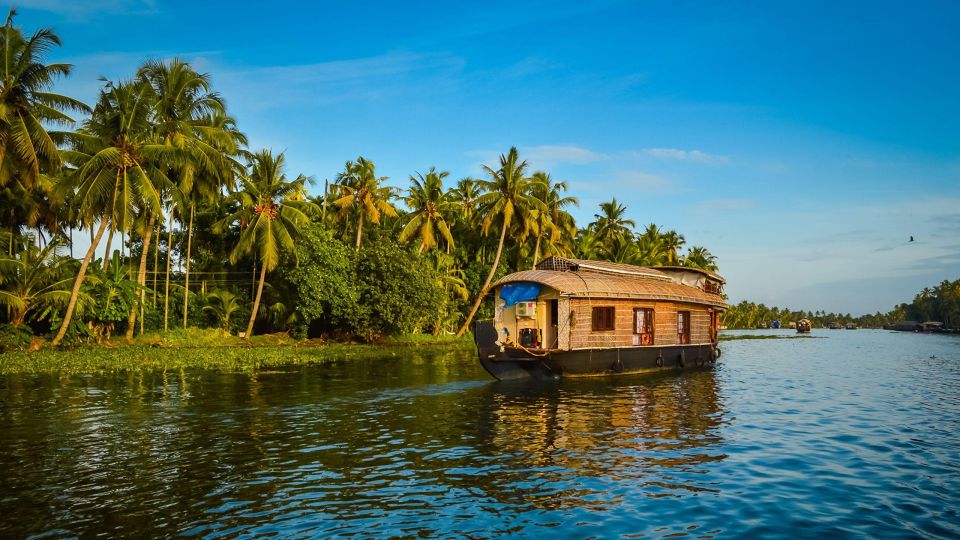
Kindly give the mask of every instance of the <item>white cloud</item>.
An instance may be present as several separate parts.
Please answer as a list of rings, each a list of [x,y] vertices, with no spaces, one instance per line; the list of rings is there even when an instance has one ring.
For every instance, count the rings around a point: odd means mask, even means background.
[[[582,147],[571,145],[542,145],[521,149],[521,155],[531,163],[539,167],[544,167],[560,163],[579,164],[585,164],[607,159],[606,155]]]
[[[711,154],[698,150],[686,150],[670,148],[649,148],[643,150],[643,153],[649,156],[661,159],[670,159],[688,161],[693,161],[713,165],[724,165],[730,162],[729,157],[715,154]]]
[[[615,174],[615,182],[618,187],[628,188],[635,191],[657,192],[666,191],[670,186],[666,179],[657,175],[640,171],[622,171]]]

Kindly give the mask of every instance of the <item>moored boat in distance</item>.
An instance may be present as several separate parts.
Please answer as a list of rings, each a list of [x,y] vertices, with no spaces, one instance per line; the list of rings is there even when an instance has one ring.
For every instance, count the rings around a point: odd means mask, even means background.
[[[846,324],[846,329],[849,330],[854,330],[858,329],[858,327],[855,323],[851,322],[850,322]]]
[[[502,278],[493,285],[494,320],[476,323],[475,336],[480,361],[486,370],[497,379],[544,379],[642,372],[655,370],[712,366],[720,355],[718,340],[720,316],[727,306],[722,297],[724,279],[715,273],[688,267],[641,267],[619,263],[552,257],[538,264],[535,270],[516,272]]]
[[[812,326],[810,320],[804,318],[800,320],[796,323],[796,327],[797,333],[810,333]]]
[[[833,321],[828,324],[828,328],[831,329],[842,329],[843,327],[840,323],[836,321]]]

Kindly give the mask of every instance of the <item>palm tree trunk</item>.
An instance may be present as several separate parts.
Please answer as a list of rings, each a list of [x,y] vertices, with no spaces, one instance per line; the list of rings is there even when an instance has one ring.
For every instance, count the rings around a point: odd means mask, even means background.
[[[359,218],[359,222],[357,231],[356,246],[356,251],[358,252],[360,248],[361,244],[362,233],[364,218],[363,210],[361,209]]]
[[[539,231],[536,238],[534,257],[533,261],[532,270],[535,270],[539,259],[541,240],[541,235]]]
[[[164,332],[168,331],[169,297],[169,291],[172,249],[172,227],[174,212],[174,208],[171,203],[170,214],[168,220],[168,254],[166,263],[165,280],[164,307]]]
[[[155,213],[151,212],[144,237],[136,283],[141,287],[139,292],[140,302],[140,306],[132,306],[128,319],[128,326],[126,332],[126,339],[129,343],[133,339],[138,312],[142,307],[145,300],[145,292],[143,287],[145,286],[147,261],[148,261],[149,247],[151,240],[156,217]]]
[[[111,219],[111,224],[107,239],[102,269],[105,273],[108,267],[111,256],[110,250],[111,250],[112,241],[114,234],[114,229]]]
[[[252,311],[245,335],[245,339],[249,339],[251,335],[258,310],[264,284],[267,265],[262,264],[258,287],[256,293]]]
[[[187,249],[185,265],[185,280],[184,295],[183,318],[183,328],[187,328],[187,324],[189,305],[189,288],[190,266],[190,262],[192,243],[192,235],[195,210],[195,205],[191,204],[188,229],[187,242]]]
[[[162,227],[162,218],[157,224],[154,246],[155,247],[153,267],[153,307],[156,308],[157,298],[158,265],[159,249],[160,235]]]
[[[83,282],[88,265],[92,259],[97,246],[107,226],[107,218],[105,214],[101,219],[101,222],[94,239],[91,244],[83,260],[73,287],[61,327],[51,343],[52,348],[58,346],[62,340],[70,324],[81,286]]]
[[[480,306],[494,276],[496,272],[500,259],[506,233],[509,224],[505,221],[503,225],[498,247],[491,270],[487,277],[485,282],[479,293],[476,301],[468,317],[463,325],[457,333],[457,337],[462,336],[468,328]]]

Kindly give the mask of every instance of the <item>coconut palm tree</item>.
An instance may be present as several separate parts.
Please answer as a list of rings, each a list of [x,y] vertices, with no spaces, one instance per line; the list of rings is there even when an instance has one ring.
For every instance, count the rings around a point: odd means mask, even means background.
[[[499,264],[506,233],[517,220],[521,229],[521,237],[525,237],[535,225],[534,212],[546,212],[546,206],[530,193],[534,182],[526,175],[527,161],[520,160],[517,148],[513,147],[505,154],[500,154],[500,168],[495,170],[485,164],[484,169],[491,179],[478,181],[484,193],[477,199],[478,212],[482,220],[482,231],[485,235],[496,222],[500,227],[500,236],[497,249],[491,269],[466,320],[456,335],[461,336],[468,328],[490,286]]]
[[[26,39],[19,29],[13,26],[15,10],[11,9],[0,33],[0,58],[2,58],[0,88],[0,186],[16,183],[28,192],[45,172],[58,168],[62,161],[54,137],[46,130],[45,124],[73,125],[73,119],[63,111],[89,112],[89,107],[74,99],[48,91],[56,79],[67,76],[73,66],[61,63],[43,64],[44,55],[62,42],[50,29],[40,29]]]
[[[447,219],[452,213],[453,205],[444,192],[442,180],[450,174],[445,171],[438,172],[432,166],[426,176],[418,172],[416,177],[410,176],[411,186],[408,192],[408,196],[404,198],[407,205],[412,211],[410,220],[399,235],[398,240],[404,242],[414,237],[420,238],[419,254],[437,245],[437,232],[443,239],[449,248],[453,247],[454,242]]]
[[[140,68],[138,77],[153,88],[156,95],[155,106],[155,132],[164,144],[176,150],[179,155],[177,162],[169,164],[168,174],[174,180],[186,206],[181,213],[182,219],[187,218],[183,326],[186,327],[189,309],[189,290],[193,229],[196,206],[200,201],[213,199],[219,196],[224,188],[232,188],[236,177],[243,167],[232,158],[247,141],[245,136],[236,129],[235,121],[226,114],[226,107],[221,97],[213,91],[209,75],[196,72],[188,63],[176,58],[168,62],[150,61]]]
[[[69,327],[79,292],[89,263],[106,227],[122,231],[130,230],[136,212],[147,210],[155,214],[161,211],[160,186],[169,182],[159,164],[168,163],[175,158],[169,147],[159,143],[153,134],[151,120],[154,94],[150,86],[135,81],[116,84],[108,83],[104,86],[92,115],[77,132],[62,135],[73,148],[62,152],[67,161],[76,169],[72,177],[76,182],[76,199],[80,213],[87,224],[100,223],[76,277],[70,301],[60,328],[51,344],[57,347]]]
[[[218,289],[211,292],[206,296],[207,302],[203,307],[203,311],[210,313],[215,317],[221,329],[221,333],[230,333],[231,327],[231,319],[234,313],[238,312],[242,307],[237,296],[233,293],[227,290],[222,290]]]
[[[0,304],[8,308],[11,326],[18,327],[23,325],[28,314],[42,308],[63,308],[70,299],[70,285],[73,280],[69,268],[70,260],[61,254],[63,246],[59,239],[54,238],[43,247],[38,247],[31,241],[27,241],[15,257],[0,257]]]
[[[634,264],[651,267],[669,265],[669,252],[666,244],[661,236],[650,234],[651,230],[649,227],[646,231],[638,237],[635,244],[637,248],[634,260]]]
[[[473,218],[476,208],[476,200],[481,194],[479,185],[477,180],[467,177],[458,180],[456,188],[451,189],[449,197],[456,202],[460,209],[460,214],[465,221],[469,221]]]
[[[242,181],[241,190],[232,195],[239,203],[240,208],[217,224],[214,229],[218,232],[227,226],[250,219],[242,229],[238,242],[229,255],[232,265],[245,255],[255,252],[261,267],[259,282],[245,336],[250,338],[258,311],[267,272],[274,270],[279,263],[281,252],[295,253],[294,239],[299,228],[309,222],[309,216],[319,213],[319,208],[313,203],[305,200],[307,177],[301,175],[291,182],[287,180],[284,173],[284,153],[275,156],[268,150],[262,150],[250,156],[248,177]]]
[[[536,242],[534,250],[533,267],[535,268],[539,260],[542,237],[546,236],[552,250],[556,251],[556,243],[566,234],[571,241],[576,231],[575,220],[564,208],[571,206],[580,206],[577,197],[563,196],[568,188],[567,182],[563,181],[554,182],[549,174],[544,172],[536,172],[533,176],[533,182],[532,193],[545,207],[544,211],[537,211],[535,215],[537,224],[536,233]]]
[[[697,268],[710,271],[717,271],[718,267],[716,263],[716,256],[710,253],[706,248],[698,246],[690,247],[683,264],[686,266]]]
[[[661,238],[668,255],[667,260],[667,264],[671,265],[675,265],[679,264],[679,252],[685,244],[685,237],[674,230],[670,230],[665,232],[661,233]]]
[[[600,204],[601,214],[595,214],[595,220],[590,226],[594,233],[597,241],[602,245],[607,246],[615,238],[625,236],[631,233],[631,229],[637,224],[631,219],[625,219],[627,208],[614,197],[611,201]]]
[[[358,222],[356,240],[356,250],[359,251],[361,243],[364,223],[366,219],[375,224],[380,224],[382,216],[397,217],[397,212],[390,202],[394,192],[393,188],[380,186],[388,177],[377,177],[375,173],[375,164],[361,156],[354,162],[350,161],[346,162],[344,171],[338,174],[337,181],[337,187],[342,195],[333,202],[340,209],[341,217],[345,218],[353,208],[358,210]]]

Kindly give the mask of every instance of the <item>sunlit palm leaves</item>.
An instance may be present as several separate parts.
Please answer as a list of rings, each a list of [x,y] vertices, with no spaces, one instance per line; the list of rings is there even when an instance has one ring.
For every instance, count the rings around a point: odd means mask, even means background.
[[[250,156],[248,177],[242,181],[241,189],[231,196],[239,203],[239,210],[228,216],[218,224],[218,230],[235,224],[241,227],[239,239],[230,256],[230,261],[234,264],[244,255],[255,254],[261,266],[261,273],[252,311],[245,336],[251,335],[258,310],[266,273],[275,269],[280,261],[281,254],[285,252],[295,256],[294,238],[299,227],[307,223],[312,215],[316,215],[319,210],[315,204],[306,200],[306,185],[309,179],[301,175],[291,181],[287,180],[284,173],[284,154],[273,156],[269,150],[263,150]]]
[[[444,171],[438,172],[432,167],[425,177],[420,173],[410,177],[411,185],[408,191],[408,196],[404,199],[407,205],[412,211],[410,220],[401,232],[398,238],[402,243],[412,238],[416,238],[420,240],[419,253],[437,245],[439,235],[446,243],[449,249],[453,247],[454,243],[447,217],[452,215],[455,205],[444,192],[443,185],[443,180],[449,173]]]
[[[369,221],[375,224],[380,224],[382,216],[397,216],[396,210],[390,202],[394,195],[394,189],[390,187],[380,186],[388,177],[377,177],[374,163],[362,157],[358,157],[356,161],[348,161],[345,165],[345,169],[337,177],[337,187],[341,196],[333,202],[340,210],[340,218],[346,218],[354,209],[358,216],[358,222],[355,248],[359,251],[361,245],[364,221]]]
[[[500,166],[497,170],[485,165],[484,170],[490,176],[490,180],[480,180],[478,183],[485,192],[477,198],[478,213],[481,219],[483,233],[487,233],[494,224],[500,226],[500,237],[495,257],[490,271],[474,305],[458,334],[462,335],[468,328],[488,289],[499,264],[506,234],[515,220],[519,226],[519,240],[525,238],[530,231],[536,227],[535,212],[546,212],[545,204],[532,195],[534,181],[526,175],[527,162],[520,159],[517,149],[513,147],[507,153],[500,156]]]

